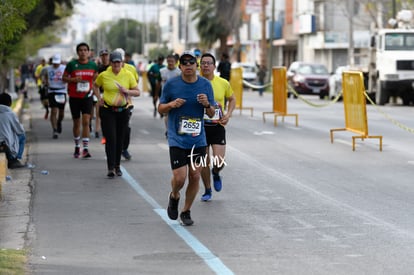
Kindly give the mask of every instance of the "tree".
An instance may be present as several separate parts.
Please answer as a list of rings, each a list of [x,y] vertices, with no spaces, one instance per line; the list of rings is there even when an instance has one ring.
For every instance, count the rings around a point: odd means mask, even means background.
[[[360,0],[359,2],[355,1],[355,7],[363,8],[369,13],[372,20],[375,24],[375,28],[381,28],[388,27],[388,20],[395,17],[398,12],[404,9],[413,10],[414,6],[414,0],[391,0],[393,1],[387,0]]]
[[[90,44],[99,49],[100,48],[106,47],[110,49],[123,48],[127,52],[132,53],[134,52],[143,54],[144,50],[143,47],[145,39],[145,30],[146,26],[145,24],[132,19],[119,19],[118,21],[114,22],[107,21],[100,24],[98,28],[91,33],[90,38]],[[157,42],[157,36],[156,27],[155,23],[149,23],[149,42]]]
[[[0,5],[0,33],[2,34],[0,37],[0,48],[4,48],[7,44],[14,39],[19,35],[26,29],[26,25],[25,16],[33,10],[36,4],[36,0],[26,1],[13,1],[5,2]]]
[[[241,12],[240,8],[241,4],[241,0],[195,0],[190,3],[190,8],[194,13],[192,19],[198,21],[196,27],[201,40],[201,43],[208,48],[211,48],[214,43],[218,40],[220,41],[220,53],[228,51],[227,46],[227,39],[232,33],[240,27],[241,23]]]
[[[9,69],[23,62],[27,56],[32,54],[47,43],[54,40],[50,34],[55,32],[45,32],[45,29],[50,29],[55,28],[53,23],[66,17],[72,13],[73,7],[73,0],[3,0],[0,6],[0,60],[1,64],[0,73],[0,92],[4,91],[6,80],[6,76]]]

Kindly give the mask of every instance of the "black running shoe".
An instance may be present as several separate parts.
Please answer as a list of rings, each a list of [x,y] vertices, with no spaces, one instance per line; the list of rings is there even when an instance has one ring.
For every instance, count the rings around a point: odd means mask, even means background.
[[[123,150],[122,152],[122,156],[127,160],[131,160],[132,157],[128,151],[129,150]]]
[[[191,220],[190,210],[186,210],[188,211],[183,212],[180,214],[180,218],[182,222],[182,224],[186,226],[190,226],[194,223],[192,219]]]
[[[24,165],[17,159],[13,159],[9,161],[8,162],[8,167],[9,169],[13,169],[22,168],[26,166]]]
[[[74,156],[74,158],[79,158],[80,154],[80,148],[79,147],[75,147]]]
[[[116,167],[115,170],[116,175],[118,176],[122,176],[123,174],[120,168],[121,167]]]
[[[89,153],[88,149],[83,149],[82,156],[82,158],[86,159],[87,158],[91,158],[91,154]]]
[[[62,121],[58,121],[57,124],[57,130],[56,128],[57,133],[62,133]]]
[[[113,170],[108,170],[107,177],[110,178],[114,178],[115,176],[115,174]]]
[[[170,192],[169,198],[169,202],[168,206],[167,211],[169,218],[173,220],[177,220],[178,216],[178,209],[179,199],[180,198],[176,199],[173,198],[171,193]]]

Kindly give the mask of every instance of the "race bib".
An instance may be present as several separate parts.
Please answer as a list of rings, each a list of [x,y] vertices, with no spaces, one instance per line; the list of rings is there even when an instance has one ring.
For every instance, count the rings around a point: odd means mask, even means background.
[[[87,81],[83,81],[81,82],[77,82],[77,92],[84,93],[86,93],[90,91],[90,83]]]
[[[201,128],[202,124],[200,119],[198,118],[191,118],[183,117],[181,118],[180,119],[178,133],[181,134],[191,134],[195,136],[200,134],[201,132]]]
[[[214,116],[210,118],[207,114],[206,111],[205,109],[204,111],[204,118],[205,122],[210,123],[218,123],[221,118],[222,118],[223,114],[220,104],[216,103],[214,106],[214,110],[215,110]]]
[[[55,94],[55,100],[57,103],[64,104],[66,101],[65,94]]]
[[[215,106],[215,112],[213,117],[209,117],[206,112],[205,110],[204,116],[204,120],[213,121],[217,121],[221,119],[222,115],[221,109],[217,106]]]

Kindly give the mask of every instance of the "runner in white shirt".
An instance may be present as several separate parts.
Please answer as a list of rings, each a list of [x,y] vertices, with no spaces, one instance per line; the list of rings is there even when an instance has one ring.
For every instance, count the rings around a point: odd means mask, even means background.
[[[174,55],[173,54],[169,54],[171,55],[168,55],[166,60],[167,62],[167,66],[163,68],[160,69],[161,78],[162,80],[162,84],[165,84],[166,81],[171,78],[181,75],[181,70],[177,67],[176,66],[177,60],[176,60]]]
[[[65,68],[65,65],[61,64],[61,56],[57,54],[52,57],[52,66],[47,66],[47,72],[46,85],[48,88],[48,93],[49,107],[51,108],[51,112],[50,119],[53,132],[53,139],[57,139],[59,134],[62,132],[62,121],[64,118],[64,111],[67,99],[67,92],[66,83],[62,79]]]
[[[166,59],[167,63],[167,67],[164,67],[160,69],[160,73],[162,81],[162,87],[163,87],[166,81],[177,76],[181,76],[181,70],[176,66],[177,62],[176,58],[173,54],[169,54]],[[161,116],[165,118],[164,119],[166,130],[165,134],[167,137],[167,120],[168,122],[167,114],[161,114]],[[160,97],[162,93],[162,89],[160,95]]]

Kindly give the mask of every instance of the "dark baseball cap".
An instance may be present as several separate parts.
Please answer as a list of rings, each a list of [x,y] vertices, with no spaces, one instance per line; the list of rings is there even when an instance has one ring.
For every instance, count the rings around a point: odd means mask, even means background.
[[[193,51],[185,51],[181,54],[180,59],[181,60],[186,56],[190,57],[194,59],[196,59],[196,57]]]
[[[105,49],[101,49],[99,52],[99,56],[106,54],[110,54],[109,53],[108,49],[104,48]]]
[[[113,62],[122,62],[122,55],[121,53],[117,51],[113,51],[110,55],[110,61]]]

